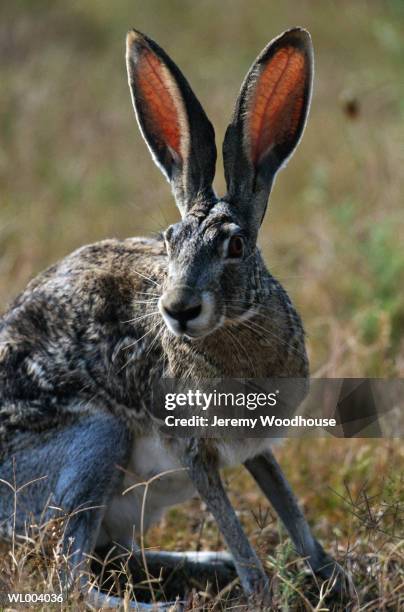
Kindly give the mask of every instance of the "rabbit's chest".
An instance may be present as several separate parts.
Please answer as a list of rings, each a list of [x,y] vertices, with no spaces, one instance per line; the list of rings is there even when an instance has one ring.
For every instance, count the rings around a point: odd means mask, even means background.
[[[220,329],[197,342],[186,341],[166,335],[163,342],[163,348],[168,359],[169,371],[167,375],[184,380],[219,378],[264,378],[280,376],[284,375],[282,365],[286,356],[285,345],[280,339],[277,343],[270,333],[257,333],[246,327],[234,328],[230,326],[225,329]]]

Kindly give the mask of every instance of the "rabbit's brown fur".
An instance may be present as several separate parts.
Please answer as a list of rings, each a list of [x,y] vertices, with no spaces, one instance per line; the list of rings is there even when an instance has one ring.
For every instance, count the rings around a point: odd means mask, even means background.
[[[107,240],[80,249],[43,273],[30,283],[3,318],[0,336],[0,374],[2,397],[0,428],[1,452],[4,456],[17,443],[13,431],[47,431],[49,427],[62,426],[69,418],[71,402],[78,400],[84,412],[88,402],[99,398],[102,406],[125,418],[133,427],[140,428],[139,413],[147,404],[149,391],[164,374],[184,378],[238,377],[255,378],[288,376],[303,377],[307,375],[307,362],[300,320],[287,295],[278,282],[268,274],[257,251],[252,304],[260,308],[252,318],[244,322],[230,321],[215,333],[193,342],[174,337],[160,322],[160,314],[145,316],[156,311],[155,302],[144,303],[161,294],[166,275],[167,255],[163,240],[135,239]],[[157,331],[137,341],[155,326]]]

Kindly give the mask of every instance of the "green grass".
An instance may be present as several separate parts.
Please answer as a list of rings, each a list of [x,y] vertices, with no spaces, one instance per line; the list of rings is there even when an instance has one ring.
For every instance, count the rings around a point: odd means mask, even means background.
[[[316,57],[315,93],[308,127],[297,154],[278,178],[259,240],[271,271],[282,281],[300,310],[307,330],[312,373],[325,376],[404,376],[404,317],[403,192],[404,82],[402,78],[404,10],[401,0],[269,2],[265,0],[199,0],[98,1],[18,0],[0,4],[0,306],[2,310],[37,272],[80,245],[108,237],[150,233],[179,218],[166,183],[154,166],[138,132],[130,103],[123,58],[125,32],[133,25],[154,37],[182,67],[216,127],[218,150],[242,79],[255,56],[271,38],[292,25],[304,25],[312,32]],[[403,584],[402,551],[397,542],[402,491],[402,448],[389,441],[315,441],[288,441],[280,450],[281,460],[304,505],[306,513],[324,545],[354,570],[358,592],[357,610],[399,609]],[[252,538],[273,577],[277,609],[306,609],[301,593],[307,579],[300,564],[295,565],[284,536],[273,523],[259,530],[250,509],[264,502],[247,476],[239,472],[229,474],[232,497]],[[175,510],[149,536],[150,543],[173,548],[200,547],[214,548],[221,544],[215,527],[197,501]],[[0,563],[15,576],[16,568],[6,553]],[[216,190],[223,192],[224,184],[219,156]],[[197,520],[189,521],[189,510],[206,518],[202,531]],[[352,101],[359,111],[354,118],[348,112]]]

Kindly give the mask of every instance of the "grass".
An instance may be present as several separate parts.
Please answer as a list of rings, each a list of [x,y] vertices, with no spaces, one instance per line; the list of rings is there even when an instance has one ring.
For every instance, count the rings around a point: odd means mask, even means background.
[[[130,104],[123,60],[123,43],[125,31],[133,25],[153,36],[182,67],[215,125],[219,149],[240,82],[253,59],[270,38],[296,23],[307,27],[312,32],[316,56],[315,93],[308,127],[296,156],[278,179],[259,240],[271,271],[282,281],[298,307],[306,326],[312,373],[319,376],[400,377],[404,375],[404,302],[400,293],[404,280],[402,192],[403,188],[404,85],[402,74],[404,10],[400,0],[297,2],[224,0],[219,4],[210,0],[96,1],[20,0],[0,4],[0,306],[2,310],[37,272],[80,245],[104,238],[150,233],[179,218],[167,186],[152,163],[138,133]],[[403,446],[393,440],[288,440],[277,453],[301,500],[307,515],[323,545],[353,570],[357,592],[353,607],[358,610],[399,610],[403,603],[402,495]],[[265,503],[248,476],[239,471],[226,474],[232,499],[271,576],[275,609],[328,609],[315,584],[311,584]],[[172,510],[148,535],[146,545],[173,549],[222,547],[219,534],[198,500]],[[17,586],[45,587],[54,577],[55,559],[45,567],[39,565],[41,535],[18,544],[12,558],[6,549],[0,556],[1,577]],[[219,192],[224,190],[220,160],[216,185]],[[193,594],[194,601],[204,601],[204,595]]]
[[[403,516],[403,449],[397,441],[357,440],[343,440],[330,445],[330,440],[318,439],[315,444],[306,440],[289,441],[278,450],[278,456],[318,537],[328,550],[353,577],[355,589],[349,604],[327,597],[330,585],[317,583],[308,572],[302,560],[298,558],[274,514],[245,471],[229,470],[225,476],[227,489],[240,518],[270,577],[273,602],[271,610],[399,610],[402,603],[404,581]],[[32,526],[25,538],[14,537],[11,548],[4,547],[0,558],[3,588],[15,592],[58,592],[60,588],[58,572],[66,566],[66,557],[61,554],[57,544],[61,526],[51,522]],[[221,550],[224,545],[215,523],[199,500],[195,499],[184,506],[172,509],[146,536],[145,547],[187,550]],[[157,594],[162,590],[157,576],[134,583],[128,563],[128,553],[118,547],[109,555],[118,559],[116,566],[102,566],[101,575],[107,589],[114,587],[122,597],[133,597],[134,592],[149,596],[150,583]],[[219,599],[211,585],[199,583],[189,593],[189,610],[234,609],[236,592],[222,592]],[[63,609],[74,609],[81,603],[78,587],[70,593]]]

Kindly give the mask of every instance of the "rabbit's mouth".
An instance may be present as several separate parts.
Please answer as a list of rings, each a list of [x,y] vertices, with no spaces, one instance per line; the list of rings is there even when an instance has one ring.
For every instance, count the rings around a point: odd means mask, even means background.
[[[159,300],[158,307],[168,329],[176,336],[185,336],[191,339],[196,339],[201,338],[211,333],[223,325],[224,321],[224,316],[217,313],[214,295],[208,291],[204,291],[199,294],[194,292],[189,288],[185,286],[181,287],[177,287],[163,294]]]
[[[223,326],[225,322],[225,316],[222,314],[218,321],[212,326],[201,331],[193,332],[191,330],[187,330],[183,335],[192,340],[201,339],[211,334]]]

